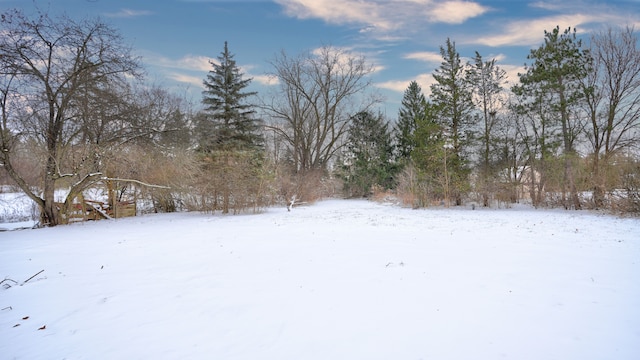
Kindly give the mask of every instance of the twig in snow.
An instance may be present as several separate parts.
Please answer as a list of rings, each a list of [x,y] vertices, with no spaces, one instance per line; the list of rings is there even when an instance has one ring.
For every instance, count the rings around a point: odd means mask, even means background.
[[[41,273],[44,272],[44,269],[43,269],[26,280],[25,280],[23,284],[26,283],[34,278]]]
[[[13,286],[8,282],[10,281],[14,283],[14,285],[16,285],[18,284],[17,281],[7,278],[3,279],[5,280],[0,281],[0,285],[1,285],[7,289],[11,287]]]

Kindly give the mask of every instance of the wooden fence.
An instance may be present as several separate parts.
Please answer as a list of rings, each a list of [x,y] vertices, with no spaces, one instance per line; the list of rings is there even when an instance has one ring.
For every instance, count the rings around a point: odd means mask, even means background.
[[[93,220],[111,219],[118,218],[135,216],[137,211],[136,205],[135,201],[125,201],[116,203],[115,207],[110,206],[108,203],[90,200],[84,200],[83,202],[77,203],[73,203],[67,212],[66,217],[69,222],[73,222]],[[62,204],[57,202],[58,209],[62,209]]]

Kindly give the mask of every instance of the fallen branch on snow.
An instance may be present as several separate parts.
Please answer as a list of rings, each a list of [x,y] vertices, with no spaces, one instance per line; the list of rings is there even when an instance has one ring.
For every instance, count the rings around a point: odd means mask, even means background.
[[[29,278],[23,282],[23,284],[26,283],[34,278],[41,273],[44,272],[44,269],[40,271]]]
[[[19,283],[17,281],[7,278],[3,279],[5,280],[0,281],[0,285],[1,285],[6,289],[7,289],[13,286],[8,282],[13,282],[15,286],[16,285]]]

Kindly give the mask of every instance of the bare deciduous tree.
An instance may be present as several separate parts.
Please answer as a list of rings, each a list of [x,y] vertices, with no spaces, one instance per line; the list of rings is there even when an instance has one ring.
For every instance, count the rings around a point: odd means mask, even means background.
[[[378,100],[367,96],[366,91],[371,83],[367,76],[375,70],[360,56],[356,56],[337,48],[325,46],[312,53],[290,58],[283,51],[272,64],[275,69],[275,75],[280,85],[278,93],[263,108],[274,121],[269,127],[282,138],[287,145],[296,172],[304,172],[324,169],[342,145],[342,138],[347,131],[350,116],[359,111],[369,109]]]
[[[603,32],[593,35],[591,42],[591,51],[594,61],[593,70],[583,82],[586,95],[586,102],[590,123],[586,130],[591,147],[592,153],[593,198],[595,207],[602,207],[604,203],[604,195],[608,188],[606,168],[618,152],[640,142],[640,48],[638,48],[638,39],[632,28],[628,28],[616,30],[610,28]]]
[[[88,20],[78,21],[65,17],[53,19],[43,13],[31,19],[18,10],[10,10],[3,14],[0,22],[2,35],[0,42],[0,81],[2,92],[2,154],[0,160],[4,169],[18,185],[40,208],[43,224],[56,225],[63,221],[61,215],[79,193],[97,179],[101,174],[88,172],[72,185],[61,209],[56,208],[54,192],[59,181],[76,177],[75,172],[67,173],[63,167],[70,145],[82,137],[84,130],[81,119],[83,103],[91,98],[87,96],[90,91],[106,84],[113,87],[117,84],[126,84],[128,75],[137,75],[139,64],[116,31],[99,20]],[[42,143],[46,153],[43,169],[42,183],[37,185],[37,191],[24,180],[24,175],[17,172],[13,164],[12,144],[28,135],[34,136]]]

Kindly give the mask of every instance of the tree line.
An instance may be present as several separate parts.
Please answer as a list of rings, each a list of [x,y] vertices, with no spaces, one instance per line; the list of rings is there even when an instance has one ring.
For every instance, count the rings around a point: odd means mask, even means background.
[[[410,206],[428,206],[433,203],[456,204],[479,200],[483,206],[520,201],[526,194],[535,206],[556,205],[578,209],[585,207],[638,209],[638,133],[640,110],[640,54],[633,29],[611,30],[593,36],[588,49],[576,38],[575,31],[555,29],[545,33],[544,44],[530,53],[526,69],[515,86],[507,87],[506,76],[494,60],[485,60],[478,52],[472,61],[464,63],[450,38],[440,50],[444,62],[435,72],[429,100],[415,81],[406,89],[397,119],[391,121],[375,110],[381,100],[370,93],[373,68],[364,58],[330,46],[295,56],[280,52],[271,63],[278,84],[266,95],[248,91],[251,80],[244,78],[227,43],[205,77],[200,105],[162,88],[146,84],[141,63],[114,28],[98,19],[51,18],[46,13],[31,17],[18,10],[9,10],[1,15],[0,64],[0,161],[2,182],[23,191],[37,205],[43,226],[67,223],[72,207],[91,189],[101,188],[114,209],[122,199],[146,200],[153,211],[191,210],[228,213],[259,210],[272,204],[308,201],[340,193],[350,197],[370,196],[377,192],[391,191]]]
[[[415,80],[406,88],[395,126],[382,119],[371,122],[367,129],[381,129],[377,135],[362,136],[362,125],[353,120],[344,177],[347,190],[357,183],[360,187],[356,195],[369,195],[373,185],[386,189],[394,189],[406,204],[417,207],[434,204],[461,205],[465,202],[486,206],[515,203],[525,199],[535,206],[559,206],[569,209],[607,209],[637,213],[640,209],[639,187],[640,173],[640,48],[633,28],[609,29],[592,35],[588,47],[578,38],[574,28],[545,30],[543,44],[529,52],[524,72],[511,84],[495,59],[486,60],[477,51],[471,60],[464,62],[451,38],[440,49],[443,63],[434,71],[428,99]],[[384,155],[372,156],[368,153],[371,141],[379,143],[377,149],[386,149]],[[376,171],[371,171],[372,159],[382,160]],[[372,175],[377,171],[386,173],[381,180]],[[364,152],[366,161],[357,161]]]
[[[440,50],[444,61],[434,75],[435,83],[431,88],[431,102],[423,101],[414,86],[405,93],[405,98],[418,97],[423,104],[423,119],[399,121],[414,131],[417,152],[429,141],[431,150],[442,146],[443,159],[451,164],[444,181],[432,176],[438,172],[428,166],[437,166],[437,151],[423,151],[421,156],[409,156],[419,171],[427,170],[426,176],[433,186],[428,188],[432,195],[449,191],[454,203],[460,205],[463,196],[475,195],[476,200],[487,207],[493,199],[514,202],[526,195],[535,206],[562,206],[568,209],[616,207],[637,211],[638,203],[638,147],[640,119],[640,53],[637,39],[632,28],[605,31],[592,36],[589,46],[584,46],[574,30],[556,28],[545,32],[543,44],[530,51],[524,71],[515,84],[507,85],[505,74],[494,60],[486,61],[477,53],[471,62],[462,63],[453,42],[449,40]]]

